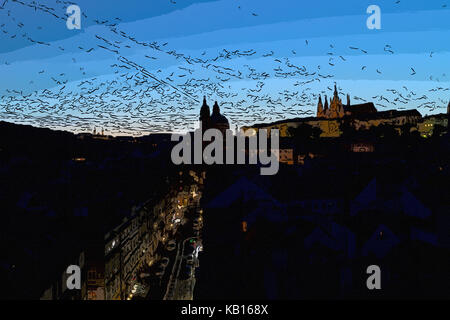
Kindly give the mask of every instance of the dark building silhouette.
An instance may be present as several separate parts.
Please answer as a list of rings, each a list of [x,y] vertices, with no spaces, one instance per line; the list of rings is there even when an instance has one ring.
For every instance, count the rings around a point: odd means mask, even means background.
[[[450,120],[450,100],[447,107],[447,120],[448,118],[447,127],[447,132],[449,132],[448,130],[450,126],[450,122],[449,124]]]
[[[209,126],[211,114],[210,116],[210,109],[206,101],[206,96],[204,96],[203,103],[203,104],[200,111],[200,123],[203,131],[205,131]]]
[[[214,104],[213,109],[211,114],[210,109],[208,105],[205,97],[204,97],[202,106],[200,112],[200,120],[201,126],[203,131],[213,128],[220,130],[225,137],[225,131],[230,128],[229,121],[225,116],[220,113],[220,108],[217,101]]]

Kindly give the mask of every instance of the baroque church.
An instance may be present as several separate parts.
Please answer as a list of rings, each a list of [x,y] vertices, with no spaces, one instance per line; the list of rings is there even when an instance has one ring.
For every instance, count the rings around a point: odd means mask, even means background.
[[[209,129],[214,128],[220,130],[225,137],[226,130],[230,129],[229,121],[225,116],[220,113],[220,108],[216,100],[214,103],[212,113],[210,113],[210,108],[207,103],[206,97],[204,97],[202,106],[200,112],[200,121],[203,132]]]

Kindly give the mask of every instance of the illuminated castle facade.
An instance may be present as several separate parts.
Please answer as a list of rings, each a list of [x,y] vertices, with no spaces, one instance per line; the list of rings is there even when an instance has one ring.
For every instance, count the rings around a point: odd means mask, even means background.
[[[345,106],[339,96],[336,84],[335,83],[333,98],[328,102],[327,96],[325,96],[325,101],[323,104],[321,95],[319,98],[317,109],[317,118],[334,119],[343,118],[344,116],[361,115],[365,115],[377,113],[377,109],[375,107],[373,103],[367,103],[356,105],[350,105],[350,97],[347,93],[347,102]]]
[[[337,118],[343,118],[345,114],[345,110],[342,101],[339,97],[336,85],[335,84],[334,94],[332,99],[330,99],[330,103],[328,104],[327,96],[325,96],[325,104],[323,105],[321,96],[319,96],[319,100],[317,110],[317,118],[331,118],[329,119]],[[350,106],[350,98],[347,94],[347,106]]]

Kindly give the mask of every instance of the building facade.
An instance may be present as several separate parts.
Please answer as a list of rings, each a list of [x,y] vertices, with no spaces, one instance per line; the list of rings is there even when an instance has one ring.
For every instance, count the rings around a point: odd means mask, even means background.
[[[347,94],[347,101],[346,105],[343,104],[341,99],[340,99],[336,84],[335,83],[333,98],[331,98],[329,104],[328,101],[327,96],[325,96],[325,104],[322,103],[322,99],[320,94],[317,109],[317,118],[334,119],[340,119],[346,116],[351,116],[368,115],[372,114],[377,113],[377,109],[375,107],[373,103],[369,103],[354,105],[350,105],[350,95]]]

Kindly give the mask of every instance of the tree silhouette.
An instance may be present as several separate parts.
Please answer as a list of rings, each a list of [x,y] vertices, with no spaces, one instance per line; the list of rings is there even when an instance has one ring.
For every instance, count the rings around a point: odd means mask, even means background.
[[[446,128],[444,126],[440,125],[435,125],[433,128],[432,138],[437,138],[441,136],[446,130]]]

